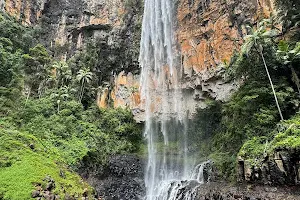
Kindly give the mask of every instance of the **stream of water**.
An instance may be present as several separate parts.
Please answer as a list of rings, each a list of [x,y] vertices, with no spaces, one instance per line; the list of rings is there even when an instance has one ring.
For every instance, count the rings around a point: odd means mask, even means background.
[[[144,134],[147,141],[148,155],[148,159],[145,177],[145,181],[147,193],[145,199],[148,200],[190,200],[194,199],[195,191],[200,184],[203,183],[203,167],[205,163],[197,165],[196,159],[189,153],[189,142],[187,134],[187,118],[188,112],[185,105],[185,97],[182,91],[180,82],[182,74],[178,50],[177,49],[174,28],[176,21],[174,0],[145,0],[144,13],[140,53],[140,64],[142,69],[141,76],[141,96],[145,111],[145,127]]]

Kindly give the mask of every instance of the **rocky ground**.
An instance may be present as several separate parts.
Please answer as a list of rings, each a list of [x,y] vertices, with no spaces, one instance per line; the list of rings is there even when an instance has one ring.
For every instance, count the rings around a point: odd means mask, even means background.
[[[276,187],[265,186],[249,185],[241,185],[235,186],[223,183],[208,183],[198,188],[197,200],[300,200],[300,186],[296,186],[288,187],[284,186]]]
[[[143,162],[137,156],[131,155],[115,155],[110,158],[108,162],[107,166],[99,167],[88,165],[83,166],[80,170],[80,173],[85,180],[92,186],[95,188],[97,195],[100,199],[111,200],[137,200],[142,199],[145,194],[144,178],[144,174],[143,169],[144,169]]]

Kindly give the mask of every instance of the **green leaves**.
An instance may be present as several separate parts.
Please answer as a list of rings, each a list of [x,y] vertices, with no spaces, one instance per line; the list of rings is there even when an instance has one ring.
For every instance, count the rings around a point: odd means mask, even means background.
[[[79,102],[81,102],[84,94],[84,90],[87,83],[88,84],[92,81],[93,77],[93,73],[91,72],[90,71],[88,68],[83,68],[85,69],[80,69],[78,73],[77,74],[76,78],[81,84],[79,96]]]
[[[279,61],[280,61],[285,65],[287,65],[297,60],[298,59],[300,59],[300,42],[296,43],[296,44],[293,49],[290,46],[287,42],[282,40],[282,41],[279,42],[278,47],[276,54]]]
[[[32,93],[34,97],[41,97],[42,94],[45,88],[46,79],[48,78],[51,73],[50,67],[49,67],[51,60],[51,58],[46,49],[43,45],[39,44],[29,50],[29,54],[27,54],[23,55],[24,64],[23,68],[25,73],[25,84],[30,88],[28,94],[28,98]]]
[[[251,51],[255,44],[255,40],[253,39],[249,36],[250,37],[247,37],[245,42],[242,46],[241,50],[242,54],[249,56],[250,51]]]
[[[103,164],[109,155],[115,153],[135,152],[139,150],[142,138],[141,128],[134,120],[130,111],[122,109],[111,109],[101,110],[97,107],[90,108],[84,111],[82,104],[72,100],[64,93],[67,89],[64,87],[59,90],[52,92],[51,97],[44,97],[40,99],[29,99],[26,104],[23,104],[14,116],[14,121],[19,124],[22,130],[29,132],[40,139],[59,155],[63,162],[69,165],[77,165],[81,159],[91,153],[96,157],[98,164]]]
[[[241,51],[242,54],[249,56],[249,54],[252,50],[253,48],[257,48],[255,49],[258,50],[262,51],[262,45],[272,38],[276,37],[279,35],[279,31],[275,29],[272,29],[272,21],[269,19],[265,19],[260,22],[259,22],[258,26],[256,30],[252,27],[248,26],[246,27],[250,34],[244,37],[245,42],[244,43],[242,46]]]
[[[85,69],[80,69],[78,72],[76,77],[79,82],[83,82],[90,83],[93,77],[93,75],[88,68],[83,68]]]

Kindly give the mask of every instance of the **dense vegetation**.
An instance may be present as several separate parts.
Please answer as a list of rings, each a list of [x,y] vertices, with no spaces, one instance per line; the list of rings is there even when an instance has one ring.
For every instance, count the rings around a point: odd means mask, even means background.
[[[189,126],[189,133],[197,143],[194,146],[194,151],[200,152],[200,157],[209,158],[214,160],[221,173],[222,178],[232,180],[236,180],[236,167],[237,155],[253,161],[253,165],[257,164],[262,161],[266,154],[272,154],[276,149],[283,148],[299,148],[300,137],[299,136],[298,125],[300,121],[299,113],[300,93],[299,89],[300,63],[299,22],[299,3],[294,1],[283,1],[277,0],[277,6],[281,8],[276,20],[263,20],[254,27],[247,27],[249,35],[245,39],[243,47],[232,59],[229,65],[224,65],[225,72],[224,79],[232,79],[237,80],[241,83],[239,88],[233,95],[229,101],[225,103],[214,101],[208,102],[208,107],[204,109],[199,109],[197,114]],[[283,23],[283,27],[282,31],[275,26],[275,22]]]
[[[131,49],[118,59],[118,52],[125,51],[125,45],[116,43],[114,49],[116,54],[110,56],[105,42],[90,43],[78,54],[66,61],[55,60],[46,48],[38,42],[37,35],[42,31],[38,28],[25,27],[13,18],[1,13],[0,20],[0,200],[15,200],[30,199],[31,192],[39,185],[45,188],[47,176],[53,178],[56,184],[54,192],[64,198],[67,195],[80,197],[86,189],[93,196],[93,189],[75,172],[90,161],[97,165],[105,165],[108,157],[113,154],[122,153],[131,153],[139,151],[141,142],[141,127],[134,121],[130,111],[122,109],[100,109],[94,105],[95,96],[112,83],[109,79],[111,73],[117,73],[123,70],[138,72],[137,60],[127,60],[137,56],[138,49]],[[188,148],[200,154],[199,157],[213,159],[224,178],[234,180],[237,156],[241,156],[258,164],[265,154],[271,153],[278,148],[300,148],[299,130],[300,122],[299,110],[300,96],[300,64],[299,3],[295,0],[287,1],[277,0],[276,3],[280,10],[277,20],[283,23],[283,30],[277,30],[272,21],[264,20],[255,27],[248,27],[249,36],[245,40],[244,46],[232,59],[229,66],[225,67],[227,79],[239,80],[241,86],[227,103],[210,101],[207,108],[199,110],[194,120],[190,123],[188,131],[191,140],[195,141],[195,145]],[[128,1],[128,5],[135,13],[141,6],[133,7],[134,1]],[[128,14],[129,23],[133,17]],[[120,62],[115,63],[112,58]]]
[[[15,200],[30,199],[32,191],[39,185],[45,186],[47,177],[55,180],[55,188],[54,193],[60,195],[63,199],[66,195],[79,197],[88,189],[89,195],[93,195],[93,191],[80,177],[76,172],[86,160],[92,158],[94,163],[100,165],[105,165],[108,157],[113,154],[122,153],[131,153],[139,151],[141,140],[141,127],[134,121],[130,111],[122,109],[100,109],[92,102],[98,91],[94,88],[101,88],[102,80],[93,81],[99,76],[90,67],[90,61],[84,57],[79,62],[74,62],[75,58],[65,62],[54,60],[43,45],[39,44],[35,36],[39,29],[24,27],[12,18],[2,13],[0,17],[0,156],[0,199],[8,200]]]

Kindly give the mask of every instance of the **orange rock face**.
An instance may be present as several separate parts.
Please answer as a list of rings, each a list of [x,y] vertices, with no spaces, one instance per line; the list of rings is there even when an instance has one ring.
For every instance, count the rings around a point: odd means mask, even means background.
[[[4,0],[2,7],[0,4],[0,8],[3,7],[2,9],[7,13],[12,16],[16,17],[16,19],[23,21],[21,22],[27,25],[31,25],[36,23],[38,18],[40,17],[41,11],[43,9],[44,3],[43,1],[37,2],[37,0]]]
[[[243,42],[243,37],[247,34],[246,25],[254,25],[258,22],[260,18],[268,18],[273,10],[273,0],[178,0],[176,35],[181,56],[184,75],[188,77],[186,85],[194,85],[190,88],[198,88],[200,94],[203,89],[199,86],[203,80],[198,80],[201,75],[205,71],[213,69],[220,64],[229,62],[234,52],[239,50]],[[76,49],[81,48],[84,44],[84,34],[79,30],[92,25],[109,25],[114,28],[124,26],[123,16],[126,14],[124,0],[110,0],[104,1],[90,0],[85,2],[87,8],[78,15],[73,15],[66,12],[62,12],[54,34],[52,40],[55,46],[63,46],[68,43],[76,43]],[[98,98],[97,103],[100,107],[104,108],[108,107],[108,102],[112,101],[114,107],[128,107],[132,109],[141,109],[143,102],[141,102],[139,88],[139,77],[135,76],[130,73],[126,74],[122,71],[115,79],[114,87],[111,92],[106,88]],[[35,0],[4,0],[4,4],[0,5],[0,9],[4,8],[7,13],[19,19],[22,17],[22,21],[27,24],[34,24],[40,16],[44,8],[44,2]],[[80,32],[76,38],[70,33],[75,30]],[[67,30],[71,23],[73,30]],[[160,102],[160,97],[158,96],[155,102]],[[191,83],[191,79],[195,80],[195,83]],[[73,24],[74,18],[78,19]],[[155,87],[155,81],[152,86]],[[152,109],[155,110],[155,104]]]
[[[243,37],[246,33],[245,25],[251,25],[258,21],[258,18],[264,18],[269,17],[273,9],[273,3],[269,0],[242,0],[238,1],[230,0],[225,1],[215,0],[193,0],[195,1],[180,0],[178,8],[178,29],[177,33],[178,41],[180,45],[185,73],[190,73],[194,72],[197,74],[201,71],[215,67],[220,63],[229,61],[235,50],[239,50],[240,47],[243,41]]]
[[[216,0],[196,0],[192,1],[184,0],[179,0],[177,15],[178,22],[176,32],[182,59],[183,73],[190,78],[186,81],[198,80],[199,76],[203,76],[203,72],[216,68],[219,64],[230,62],[231,58],[235,51],[239,50],[243,42],[243,37],[247,34],[246,25],[253,25],[262,18],[268,18],[273,10],[273,4],[271,0],[228,0],[224,1]],[[114,107],[128,107],[132,109],[138,109],[142,110],[143,104],[140,99],[140,95],[139,91],[130,94],[130,88],[134,87],[139,88],[138,79],[132,81],[132,75],[128,75],[121,73],[115,80],[115,86],[111,94],[112,99],[114,103]],[[197,84],[201,85],[201,81],[197,83],[185,83],[194,87],[198,87]],[[160,105],[151,105],[153,113]],[[160,102],[160,97],[157,95],[156,103]]]
[[[115,79],[114,87],[112,91],[111,92],[109,97],[108,90],[104,92],[101,96],[98,101],[98,106],[102,108],[107,108],[108,104],[107,101],[108,101],[110,97],[111,99],[110,99],[113,103],[114,108],[120,107],[125,108],[135,109],[139,107],[141,103],[140,97],[139,86],[139,77],[137,76],[132,75],[131,73],[125,74],[125,72],[121,72]]]

